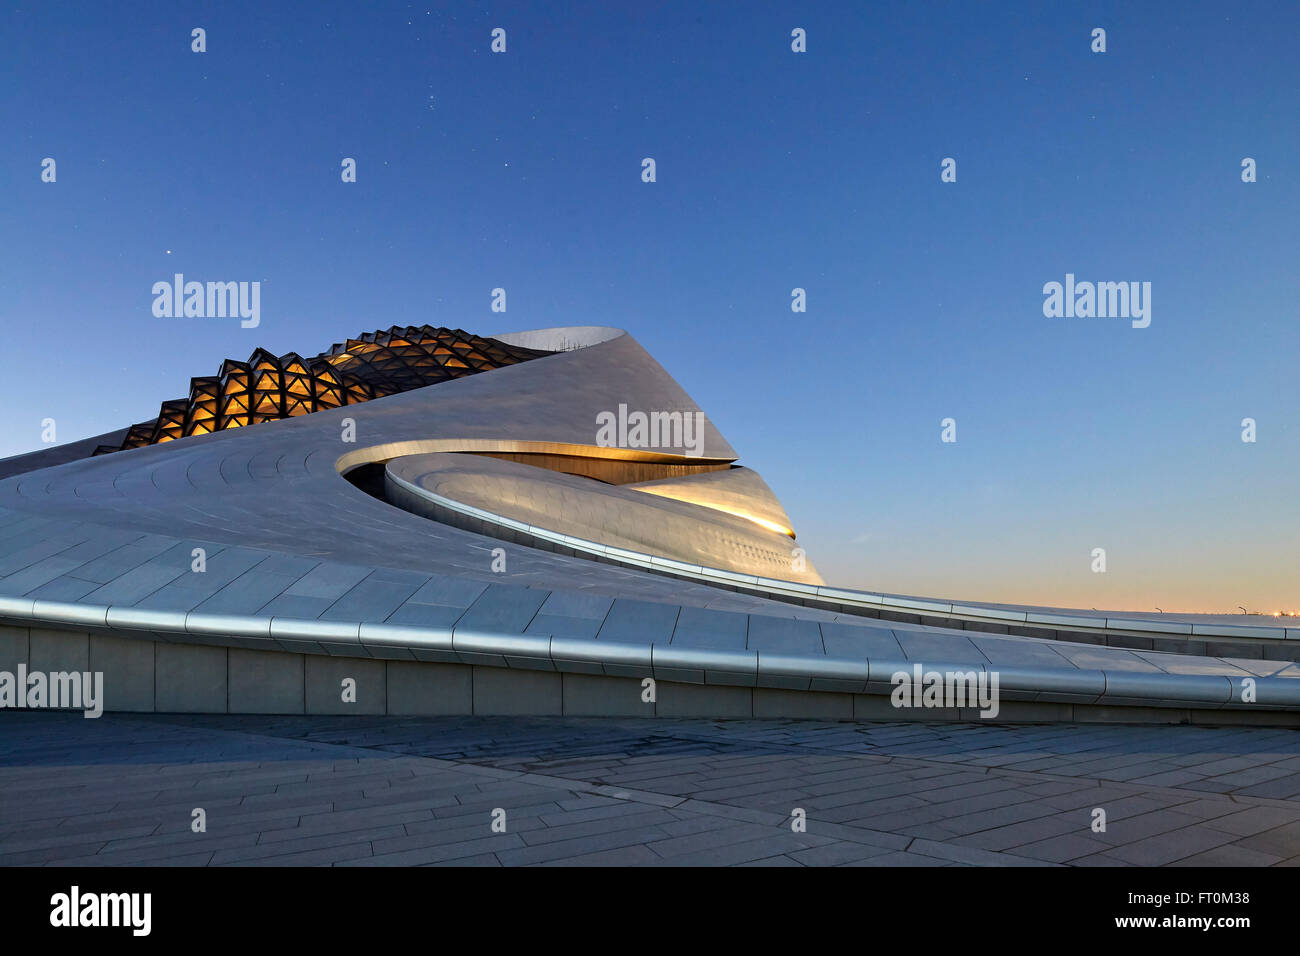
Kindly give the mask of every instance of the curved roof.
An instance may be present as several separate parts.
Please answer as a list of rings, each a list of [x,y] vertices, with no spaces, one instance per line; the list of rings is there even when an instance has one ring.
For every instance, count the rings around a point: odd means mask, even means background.
[[[0,480],[0,618],[13,622],[162,635],[167,639],[352,654],[378,653],[513,666],[596,669],[606,673],[820,690],[888,692],[888,674],[914,664],[997,670],[1004,687],[1030,699],[1241,707],[1242,679],[1259,677],[1258,707],[1300,707],[1300,670],[1288,660],[1250,660],[1038,639],[1028,633],[1138,635],[1208,641],[1300,639],[1300,630],[1163,616],[1160,620],[872,594],[618,548],[542,526],[523,525],[535,547],[509,546],[506,571],[492,571],[492,549],[521,538],[500,499],[481,498],[462,515],[478,530],[431,521],[365,494],[340,472],[407,454],[471,450],[508,456],[582,454],[617,462],[679,466],[710,474],[738,456],[706,415],[701,446],[693,451],[601,448],[596,441],[596,417],[625,403],[629,408],[694,414],[703,411],[630,335],[585,326],[499,336],[511,347],[569,351],[352,405],[53,465]],[[665,514],[705,505],[680,498],[681,487],[717,485],[712,502],[763,499],[756,485],[693,477],[666,481]],[[206,572],[190,571],[194,548],[206,551]],[[623,487],[612,498],[650,493]],[[869,615],[891,615],[908,618],[895,624]],[[1027,634],[981,633],[1015,627]]]

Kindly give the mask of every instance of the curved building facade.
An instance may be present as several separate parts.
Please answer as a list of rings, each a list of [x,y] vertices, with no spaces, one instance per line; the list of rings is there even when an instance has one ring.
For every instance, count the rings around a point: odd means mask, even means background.
[[[915,718],[1033,720],[1132,720],[1288,724],[1300,718],[1300,628],[1243,624],[1237,619],[1013,606],[866,592],[826,583],[800,545],[795,524],[760,475],[745,467],[712,420],[630,335],[614,328],[574,327],[485,336],[421,326],[370,333],[309,358],[260,352],[192,382],[188,397],[164,404],[156,421],[0,463],[0,668],[101,670],[109,710],[282,713],[485,713]],[[950,696],[966,684],[997,696]],[[345,702],[338,687],[350,679],[357,695]],[[914,682],[936,692],[931,700],[908,690]]]

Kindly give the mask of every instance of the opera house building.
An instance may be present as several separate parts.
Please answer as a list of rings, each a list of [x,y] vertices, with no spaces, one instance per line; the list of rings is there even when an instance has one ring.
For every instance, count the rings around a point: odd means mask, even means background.
[[[1030,607],[861,591],[823,580],[779,499],[672,377],[627,332],[601,327],[557,328],[486,337],[426,326],[367,333],[309,357],[256,352],[191,381],[189,395],[162,403],[156,419],[0,463],[0,669],[101,672],[107,711],[292,714],[483,714],[910,719],[1294,724],[1300,713],[1300,631],[1283,620]]]

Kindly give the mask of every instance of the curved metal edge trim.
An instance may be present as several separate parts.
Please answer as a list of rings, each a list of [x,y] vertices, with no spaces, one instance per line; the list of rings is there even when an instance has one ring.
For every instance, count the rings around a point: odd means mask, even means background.
[[[368,646],[414,650],[421,659],[530,669],[600,671],[610,676],[646,677],[691,683],[804,688],[815,691],[833,681],[838,692],[867,692],[889,686],[897,673],[970,673],[997,676],[1000,690],[1047,699],[1062,695],[1106,705],[1231,707],[1236,710],[1300,708],[1300,679],[1291,678],[1020,667],[1001,667],[975,662],[800,657],[796,655],[651,644],[645,645],[477,630],[196,613],[44,601],[0,603],[0,616],[69,626],[212,638],[246,639],[273,646],[277,640],[355,645],[360,653]],[[1247,678],[1255,681],[1256,701],[1248,703],[1241,700]]]
[[[105,628],[109,626],[106,622],[110,607],[102,605],[93,605],[64,602],[36,600],[31,601],[30,619],[34,622],[46,620],[63,624],[73,624],[98,628]]]

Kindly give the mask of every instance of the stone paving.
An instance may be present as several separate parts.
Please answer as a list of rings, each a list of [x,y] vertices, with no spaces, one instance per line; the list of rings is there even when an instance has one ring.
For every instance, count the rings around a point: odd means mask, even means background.
[[[984,865],[1294,865],[1300,862],[1300,733],[1282,730],[1152,727],[660,719],[315,717],[108,715],[92,721],[71,713],[0,713],[0,865],[487,865],[799,865],[921,866]],[[206,810],[207,832],[191,832],[192,810]],[[1094,807],[1106,811],[1106,832],[1091,829]],[[790,827],[795,808],[806,811],[806,832]],[[505,832],[493,832],[493,810],[505,810]]]

